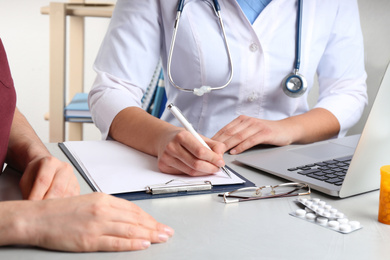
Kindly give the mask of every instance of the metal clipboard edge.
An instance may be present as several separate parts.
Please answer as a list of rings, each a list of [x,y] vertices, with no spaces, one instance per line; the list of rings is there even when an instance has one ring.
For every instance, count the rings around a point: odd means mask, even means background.
[[[211,190],[213,186],[211,182],[209,181],[203,181],[205,182],[193,183],[187,183],[179,185],[168,185],[170,182],[164,184],[158,185],[151,185],[146,187],[146,193],[150,193],[154,195],[159,194],[176,193],[181,192],[185,192],[202,191]]]
[[[224,185],[215,185],[209,190],[192,191],[182,192],[171,193],[159,194],[155,194],[147,193],[144,191],[123,193],[111,194],[119,198],[125,199],[131,201],[150,199],[155,199],[166,198],[186,196],[200,195],[211,194],[217,194],[226,192],[246,187],[251,187],[256,186],[255,184],[246,178],[239,174],[228,166],[227,167],[230,171],[245,181],[244,183]]]

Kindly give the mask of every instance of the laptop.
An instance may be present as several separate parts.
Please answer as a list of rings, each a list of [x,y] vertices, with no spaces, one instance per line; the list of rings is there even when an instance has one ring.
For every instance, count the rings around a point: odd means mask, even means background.
[[[311,188],[332,196],[343,198],[379,189],[380,185],[380,167],[384,165],[390,165],[390,65],[388,67],[379,88],[375,99],[361,135],[356,135],[304,145],[291,145],[282,147],[258,149],[237,156],[236,161],[294,182],[303,182],[308,184]]]

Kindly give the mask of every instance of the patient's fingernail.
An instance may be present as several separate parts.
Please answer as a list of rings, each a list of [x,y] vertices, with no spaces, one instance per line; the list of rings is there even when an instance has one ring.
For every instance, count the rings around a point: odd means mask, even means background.
[[[170,236],[172,236],[174,234],[174,230],[172,228],[168,227],[167,227],[165,228],[164,229],[165,233]]]
[[[142,244],[143,249],[146,249],[150,247],[151,246],[151,242],[149,241],[143,241]]]
[[[168,235],[164,234],[159,234],[158,237],[160,242],[165,242],[169,239]]]
[[[233,148],[230,152],[230,154],[236,154],[238,152],[234,149]]]

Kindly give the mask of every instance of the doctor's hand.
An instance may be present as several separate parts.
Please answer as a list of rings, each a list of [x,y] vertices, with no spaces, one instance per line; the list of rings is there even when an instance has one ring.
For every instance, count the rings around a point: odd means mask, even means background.
[[[315,108],[305,113],[276,121],[264,120],[242,115],[238,117],[221,129],[212,139],[224,143],[231,154],[238,154],[258,144],[264,144],[280,146],[288,145],[294,143],[299,143],[303,144],[328,139],[338,135],[340,128],[339,120],[328,110],[321,108]]]
[[[79,184],[71,166],[67,163],[61,161],[50,155],[45,155],[47,156],[36,157],[29,162],[24,172],[19,184],[24,199],[34,200],[38,200],[56,198],[61,198],[78,195],[80,192]]]
[[[289,124],[282,120],[278,121],[263,120],[243,115],[242,114],[224,127],[213,136],[212,139],[219,142],[223,142],[226,146],[226,151],[230,149],[230,154],[238,154],[258,144],[266,144],[280,146],[288,145],[293,142],[292,137],[293,130]]]
[[[177,128],[179,129],[174,131],[170,130],[161,140],[163,140],[158,150],[158,167],[162,172],[172,174],[180,174],[184,173],[191,176],[209,175],[218,172],[220,167],[224,166],[225,164],[223,160],[223,154],[226,149],[224,144],[207,138],[203,138],[212,150],[205,147],[189,132],[181,128]]]

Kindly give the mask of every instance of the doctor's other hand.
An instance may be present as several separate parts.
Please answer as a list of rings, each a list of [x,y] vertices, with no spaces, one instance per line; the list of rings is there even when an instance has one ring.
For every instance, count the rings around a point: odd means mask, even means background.
[[[181,127],[176,130],[167,132],[161,142],[158,152],[158,167],[162,172],[172,174],[180,174],[184,173],[191,176],[198,176],[214,174],[219,171],[219,167],[226,165],[223,159],[223,154],[226,150],[225,144],[202,137],[211,149],[211,150],[204,146],[189,132]]]
[[[158,222],[134,203],[102,193],[92,193],[90,194],[66,198],[35,201],[17,201],[3,202],[4,206],[8,203],[7,208],[9,213],[6,219],[14,219],[15,225],[8,225],[10,229],[2,230],[5,234],[10,231],[6,242],[0,239],[2,245],[9,244],[23,244],[41,247],[46,249],[76,252],[111,251],[125,251],[146,249],[153,243],[166,242],[174,233],[173,229]]]
[[[238,154],[259,144],[264,144],[282,146],[291,144],[293,141],[292,137],[293,131],[290,125],[282,120],[278,121],[274,121],[259,119],[243,115],[242,114],[224,127],[213,136],[212,139],[219,142],[222,142],[227,146],[225,151],[230,150],[230,154]]]
[[[61,198],[79,195],[80,189],[77,179],[70,164],[61,161],[50,155],[38,157],[29,162],[24,172],[19,184],[24,199],[34,200],[38,200],[56,198]]]

